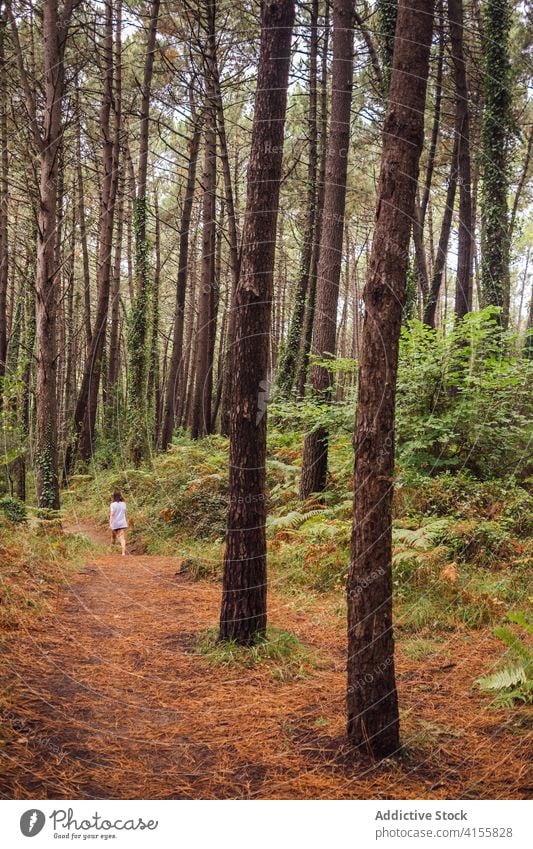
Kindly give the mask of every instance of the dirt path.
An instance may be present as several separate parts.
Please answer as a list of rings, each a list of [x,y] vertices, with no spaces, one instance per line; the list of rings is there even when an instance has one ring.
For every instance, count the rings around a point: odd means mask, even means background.
[[[178,558],[133,555],[123,558],[114,553],[92,556],[58,599],[55,612],[12,640],[6,655],[13,684],[10,708],[3,711],[8,740],[0,748],[0,795],[11,798],[516,798],[527,796],[525,737],[520,715],[487,709],[487,700],[472,689],[472,680],[485,669],[487,653],[495,648],[487,631],[454,636],[438,655],[415,663],[399,653],[399,681],[407,756],[386,766],[349,765],[342,742],[344,718],[344,621],[336,603],[324,599],[302,607],[294,599],[270,592],[271,623],[292,632],[322,657],[318,667],[310,674],[287,681],[272,667],[213,666],[196,651],[198,633],[216,624],[221,590],[213,583],[189,581]],[[77,523],[69,529],[88,534],[97,543],[108,543],[107,532]]]

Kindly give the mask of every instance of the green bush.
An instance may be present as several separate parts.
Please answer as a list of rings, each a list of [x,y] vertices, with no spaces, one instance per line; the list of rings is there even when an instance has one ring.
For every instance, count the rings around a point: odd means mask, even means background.
[[[414,319],[402,332],[398,378],[397,413],[397,433],[400,464],[431,475],[445,471],[467,470],[480,479],[512,475],[527,476],[528,446],[532,437],[533,401],[530,389],[533,378],[533,362],[512,355],[514,338],[503,336],[493,307],[480,312],[468,314],[456,328],[435,331]]]
[[[26,521],[27,517],[26,505],[20,499],[15,496],[5,496],[0,499],[0,509],[8,520],[13,523],[20,523]]]

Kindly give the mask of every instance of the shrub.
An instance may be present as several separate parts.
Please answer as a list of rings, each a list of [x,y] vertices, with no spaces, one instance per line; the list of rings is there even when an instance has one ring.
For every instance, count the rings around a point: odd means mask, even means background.
[[[400,463],[428,474],[466,469],[481,479],[516,474],[527,475],[528,445],[532,435],[533,405],[530,388],[533,377],[533,362],[512,355],[513,339],[509,336],[502,337],[493,307],[478,313],[470,313],[456,328],[436,331],[415,320],[402,330],[398,379],[397,428]]]
[[[26,505],[20,499],[15,496],[5,496],[0,499],[0,509],[9,521],[16,524],[26,521],[27,517]]]

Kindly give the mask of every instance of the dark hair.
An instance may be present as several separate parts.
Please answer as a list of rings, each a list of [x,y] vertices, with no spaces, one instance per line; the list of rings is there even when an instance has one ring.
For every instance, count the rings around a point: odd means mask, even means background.
[[[115,490],[113,494],[113,501],[116,502],[120,502],[124,501],[124,500],[120,491],[119,490]]]

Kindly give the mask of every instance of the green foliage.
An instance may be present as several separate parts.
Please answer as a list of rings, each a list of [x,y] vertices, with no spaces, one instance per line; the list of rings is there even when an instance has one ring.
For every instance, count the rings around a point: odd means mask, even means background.
[[[529,443],[533,434],[533,401],[530,390],[533,374],[531,362],[511,355],[511,338],[507,339],[502,352],[502,337],[497,320],[497,312],[490,308],[476,314],[470,314],[452,331],[435,331],[415,320],[402,332],[398,383],[397,432],[400,464],[428,474],[465,469],[482,479],[510,474],[525,474]]]
[[[199,635],[198,644],[198,652],[214,665],[230,666],[237,665],[246,667],[267,666],[271,669],[275,678],[284,681],[292,680],[307,675],[317,664],[317,659],[309,649],[301,643],[295,635],[279,629],[270,627],[266,636],[258,636],[252,646],[244,647],[233,641],[219,641],[218,629],[211,629]]]
[[[15,496],[5,496],[0,499],[0,509],[8,520],[13,523],[18,524],[24,522],[27,517],[26,505],[20,499]]]
[[[533,704],[533,648],[532,644],[533,626],[524,613],[516,611],[507,614],[507,620],[515,626],[514,630],[504,624],[494,630],[495,635],[507,645],[511,656],[511,663],[503,667],[490,675],[479,678],[476,683],[485,691],[497,693],[493,703],[496,707],[510,707],[518,703]]]

